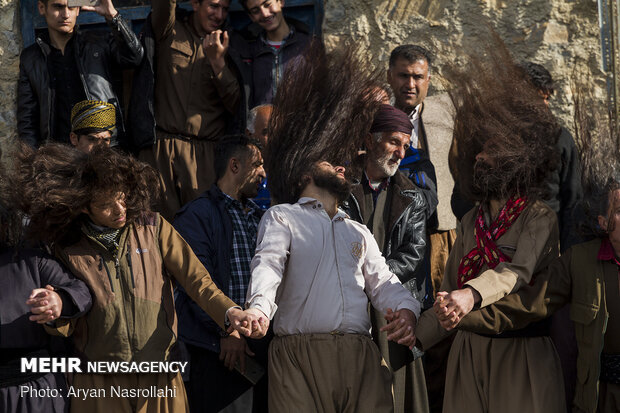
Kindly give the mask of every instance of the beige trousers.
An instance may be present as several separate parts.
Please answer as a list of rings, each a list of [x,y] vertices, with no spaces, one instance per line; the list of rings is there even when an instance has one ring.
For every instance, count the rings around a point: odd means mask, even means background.
[[[180,373],[172,374],[163,373],[159,374],[136,373],[128,374],[83,374],[74,374],[73,381],[73,387],[77,393],[78,389],[88,390],[105,391],[93,397],[71,397],[71,413],[181,413],[189,411],[185,388]],[[135,397],[118,397],[112,390],[112,386],[120,391],[134,389],[152,389],[153,385],[157,389],[168,389],[175,390],[174,394],[169,391],[167,397],[145,397],[141,396]]]
[[[448,361],[443,413],[565,413],[564,388],[559,358],[550,337],[514,338],[490,338],[459,330],[452,345]]]
[[[215,142],[203,140],[167,137],[158,139],[154,146],[141,150],[138,157],[142,161],[147,163],[157,170],[160,178],[161,192],[161,199],[158,207],[159,211],[166,220],[172,221],[175,213],[184,205],[189,202],[208,189],[215,182],[214,161],[214,152]]]
[[[382,364],[378,349],[369,336],[353,334],[301,334],[273,338],[269,350],[269,413],[380,413],[393,411],[390,387],[390,374],[386,366]]]

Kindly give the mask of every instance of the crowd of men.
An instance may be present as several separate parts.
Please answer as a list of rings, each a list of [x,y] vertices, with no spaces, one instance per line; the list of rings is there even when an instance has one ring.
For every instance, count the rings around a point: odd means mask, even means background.
[[[0,171],[1,280],[2,320],[0,327],[0,410],[10,412],[68,411],[177,412],[506,412],[620,412],[620,333],[613,323],[620,315],[620,206],[617,150],[602,172],[581,174],[580,155],[569,131],[552,115],[548,104],[555,91],[550,73],[535,62],[514,63],[501,41],[491,36],[490,58],[476,60],[478,73],[454,70],[452,92],[427,97],[433,68],[433,53],[421,45],[400,45],[390,52],[386,81],[377,78],[351,49],[328,54],[303,23],[283,16],[284,0],[239,0],[252,23],[241,32],[228,27],[229,0],[192,0],[190,13],[171,0],[153,0],[151,13],[138,37],[110,0],[101,0],[95,6],[69,7],[67,0],[39,0],[38,9],[48,26],[21,55],[18,91],[18,132],[21,143],[14,173]],[[155,361],[189,359],[187,374],[75,374],[70,384],[82,388],[171,386],[181,390],[176,397],[91,398],[64,400],[20,396],[19,385],[67,389],[65,377],[57,374],[24,375],[18,371],[18,358],[50,355],[49,335],[71,337],[70,346],[59,353],[87,360]],[[79,12],[93,12],[105,17],[110,33],[80,32],[75,24]],[[583,208],[583,183],[597,175],[597,208]],[[577,227],[589,221],[597,220],[596,239],[584,244]],[[132,68],[131,97],[123,106],[121,72]],[[601,161],[581,154],[590,170]]]

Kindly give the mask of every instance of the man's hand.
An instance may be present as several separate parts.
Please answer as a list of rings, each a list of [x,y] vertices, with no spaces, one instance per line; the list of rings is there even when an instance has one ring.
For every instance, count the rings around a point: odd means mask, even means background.
[[[220,349],[221,347],[219,358],[229,370],[233,370],[237,362],[239,362],[240,371],[245,374],[245,355],[254,356],[254,353],[250,350],[244,337],[240,336],[239,331],[234,331],[227,337],[222,337],[220,340]]]
[[[62,310],[62,299],[54,290],[52,286],[46,284],[45,288],[39,288],[32,291],[26,304],[30,306],[30,310],[32,314],[29,318],[30,321],[34,321],[41,324],[55,320],[60,317]]]
[[[217,30],[206,35],[203,41],[203,46],[205,54],[209,60],[215,76],[218,77],[225,67],[225,56],[229,46],[229,37],[227,31]]]
[[[402,309],[395,312],[388,308],[385,318],[388,322],[388,324],[379,330],[387,332],[387,339],[398,343],[399,344],[404,345],[412,349],[415,344],[415,332],[416,318],[413,312],[407,309]]]
[[[115,8],[111,0],[100,0],[100,2],[94,6],[81,6],[80,11],[90,11],[95,12],[100,15],[104,17],[106,20],[110,20],[118,14],[118,12]]]
[[[471,288],[467,287],[462,289],[453,291],[449,293],[443,292],[438,292],[436,300],[433,307],[440,323],[445,330],[450,330],[456,327],[462,318],[468,314],[472,310],[475,303],[482,301],[478,292]]]
[[[244,311],[237,308],[231,308],[228,312],[228,316],[230,323],[230,327],[228,331],[230,333],[234,330],[238,331],[239,333],[252,338],[263,338],[267,332],[269,325],[269,319],[263,312],[255,308],[251,308]]]

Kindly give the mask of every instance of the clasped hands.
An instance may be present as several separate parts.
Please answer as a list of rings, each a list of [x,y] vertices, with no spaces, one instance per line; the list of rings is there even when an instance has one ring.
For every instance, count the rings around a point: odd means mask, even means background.
[[[62,310],[62,300],[58,293],[55,292],[53,287],[47,284],[44,288],[33,289],[26,303],[30,308],[32,314],[29,318],[29,320],[41,324],[54,321],[60,317]]]
[[[442,327],[447,331],[451,330],[457,326],[463,317],[465,317],[473,308],[476,303],[481,301],[480,294],[474,289],[466,287],[462,289],[455,290],[449,293],[445,292],[438,292],[433,308]]]
[[[416,317],[412,311],[407,309],[402,309],[395,311],[388,309],[385,318],[388,324],[379,330],[387,333],[387,339],[408,347],[412,350],[415,343],[415,335]]]
[[[251,308],[244,310],[240,310],[242,309],[234,307],[228,310],[227,314],[230,325],[227,331],[230,335],[234,330],[245,336],[252,338],[261,338],[265,336],[269,327],[269,318],[261,311],[255,308]]]

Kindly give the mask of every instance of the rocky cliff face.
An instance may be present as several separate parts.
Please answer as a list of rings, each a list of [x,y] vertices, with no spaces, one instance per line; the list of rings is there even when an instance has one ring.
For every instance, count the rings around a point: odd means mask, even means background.
[[[518,60],[526,59],[542,64],[550,70],[557,84],[557,92],[551,103],[553,110],[567,125],[572,126],[570,80],[575,70],[587,79],[601,104],[605,104],[605,77],[601,71],[597,5],[595,0],[325,0],[324,38],[328,47],[332,47],[349,35],[367,47],[379,67],[386,67],[390,51],[399,44],[416,43],[426,45],[435,56],[431,94],[447,88],[442,82],[441,72],[449,65],[458,64],[461,51],[466,47],[477,47],[487,21],[496,29]],[[0,0],[0,143],[16,134],[15,108],[19,58],[22,45],[20,31],[17,0]]]
[[[8,139],[12,137],[16,134],[16,118],[15,114],[16,106],[16,92],[19,67],[19,54],[21,50],[21,35],[19,31],[18,14],[17,9],[20,2],[13,0],[0,0],[0,147],[4,148]]]
[[[572,97],[570,85],[571,79],[576,74],[587,80],[600,104],[605,105],[606,94],[605,77],[601,69],[601,53],[596,0],[325,0],[324,38],[328,47],[333,47],[349,35],[363,44],[380,67],[386,67],[390,52],[395,46],[408,43],[419,44],[429,48],[434,56],[432,87],[430,94],[443,90],[447,87],[441,76],[443,69],[460,62],[465,50],[482,50],[481,41],[489,23],[506,43],[516,60],[529,60],[543,65],[551,72],[556,84],[556,93],[551,102],[552,109],[567,126],[572,127]]]

